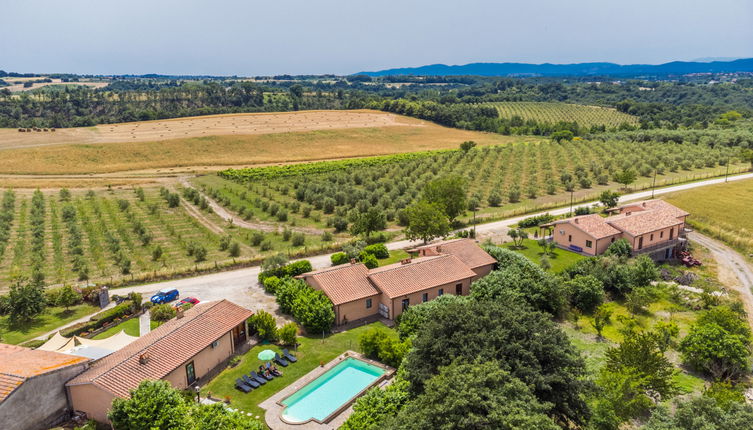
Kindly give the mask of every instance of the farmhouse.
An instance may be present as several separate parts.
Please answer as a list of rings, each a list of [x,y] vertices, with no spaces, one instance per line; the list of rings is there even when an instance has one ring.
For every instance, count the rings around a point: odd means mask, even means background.
[[[210,377],[225,364],[226,360],[236,351],[245,347],[248,332],[246,320],[254,313],[226,300],[199,304],[119,350],[94,363],[89,369],[66,384],[73,409],[87,413],[87,417],[102,422],[107,422],[107,413],[113,400],[117,397],[125,398],[144,380],[165,380],[178,389],[185,389],[199,383],[204,378]]]
[[[338,325],[361,319],[379,317],[393,319],[402,313],[408,306],[428,301],[444,294],[468,295],[472,281],[489,273],[497,261],[480,248],[474,241],[467,239],[459,239],[413,249],[419,257],[406,259],[401,262],[369,270],[363,263],[354,263],[310,272],[298,276],[314,288],[323,291],[333,303],[336,319]]]
[[[665,260],[673,257],[673,250],[683,241],[685,220],[689,213],[661,200],[648,200],[611,209],[609,213],[614,215],[605,218],[596,214],[583,215],[557,221],[541,226],[552,228],[552,238],[559,246],[588,255],[599,255],[606,251],[610,244],[619,239],[625,239],[630,243],[634,254],[647,254],[656,260]]]
[[[46,428],[53,426],[65,419],[68,405],[64,383],[84,371],[89,361],[88,358],[69,355],[49,351],[35,350],[14,345],[0,344],[0,427],[4,430],[16,430]]]

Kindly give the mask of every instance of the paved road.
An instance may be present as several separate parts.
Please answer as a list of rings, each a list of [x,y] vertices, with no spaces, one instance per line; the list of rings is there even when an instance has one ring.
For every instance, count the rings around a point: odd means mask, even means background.
[[[273,296],[264,292],[257,283],[257,277],[260,271],[259,266],[164,282],[124,288],[116,290],[121,295],[134,291],[142,293],[145,299],[161,288],[178,288],[182,297],[192,296],[204,301],[220,300],[224,298],[253,310],[263,309],[275,315],[279,322],[285,322],[286,316],[280,313]],[[478,233],[490,233],[506,229],[523,219],[538,214],[526,214],[526,215],[479,225],[476,228]],[[655,196],[677,191],[681,191],[724,182],[724,178],[718,178],[663,188],[655,190]],[[324,268],[330,266],[330,253],[307,258],[315,269]],[[620,198],[620,202],[650,198],[651,190],[624,195]],[[420,244],[415,241],[404,240],[388,243],[387,247],[392,250],[403,249]],[[734,181],[753,178],[753,173],[728,177],[730,181]],[[547,212],[554,215],[568,214],[570,208],[559,208]],[[576,207],[593,205],[594,201],[574,206]]]
[[[753,267],[745,260],[743,256],[731,248],[720,242],[696,232],[692,232],[688,234],[689,239],[696,242],[709,249],[717,261],[719,265],[725,266],[731,273],[735,275],[739,282],[735,289],[740,293],[740,297],[743,303],[748,316],[749,324],[753,329]]]

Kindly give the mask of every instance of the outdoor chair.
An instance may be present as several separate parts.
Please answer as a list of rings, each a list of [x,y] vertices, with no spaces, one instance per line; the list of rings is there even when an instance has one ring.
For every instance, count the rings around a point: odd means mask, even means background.
[[[235,387],[239,389],[245,393],[251,392],[253,388],[245,383],[244,381],[240,379],[236,379]]]
[[[276,377],[281,377],[282,375],[282,374],[278,369],[276,374],[273,370],[270,363],[267,363],[266,368],[267,369],[271,372],[269,373]]]
[[[290,353],[287,349],[283,349],[282,351],[284,358],[290,362],[290,363],[294,363],[297,362],[297,358],[291,354]]]
[[[284,359],[277,353],[275,353],[275,356],[274,361],[280,365],[284,367],[287,367],[289,363]]]
[[[254,371],[251,371],[250,374],[251,377],[258,382],[263,385],[264,384],[268,381],[267,380],[266,378],[258,374]]]
[[[242,378],[245,383],[250,386],[254,388],[259,388],[261,384],[258,382],[252,379],[247,375],[243,375]]]

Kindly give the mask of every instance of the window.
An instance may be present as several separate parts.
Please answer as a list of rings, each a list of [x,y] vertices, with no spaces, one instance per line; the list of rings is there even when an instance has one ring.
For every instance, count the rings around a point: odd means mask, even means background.
[[[571,242],[572,242],[572,235],[568,235],[568,241]]]
[[[463,288],[462,283],[460,284],[456,284],[456,295],[462,295]]]
[[[610,243],[614,243],[615,241],[615,237],[612,237]]]
[[[366,300],[366,308],[368,309],[372,307],[372,300],[373,299],[369,298],[367,299]]]
[[[444,293],[444,291],[441,287],[438,291],[438,296],[442,296]]]
[[[640,237],[639,240],[638,244],[638,248],[639,250],[643,248],[643,237]]]
[[[211,347],[213,348],[217,348],[219,345],[219,339],[212,342]]]
[[[653,232],[651,235],[650,233],[650,239],[648,240],[653,241],[654,237],[654,236]]]
[[[186,365],[187,384],[189,385],[193,384],[196,380],[194,362],[192,361]]]
[[[586,247],[588,248],[592,248],[592,244],[593,245],[591,240],[586,240]]]
[[[408,298],[402,300],[402,309],[405,310],[409,307],[410,301]]]
[[[660,239],[664,237],[663,236],[664,232],[662,230],[660,233]]]
[[[427,302],[428,300],[428,293],[423,293],[422,296],[422,302]]]

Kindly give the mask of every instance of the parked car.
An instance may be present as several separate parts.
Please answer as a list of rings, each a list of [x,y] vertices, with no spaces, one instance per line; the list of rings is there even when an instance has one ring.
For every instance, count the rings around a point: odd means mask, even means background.
[[[177,289],[162,289],[150,298],[150,301],[155,304],[161,304],[170,302],[179,298],[179,293]]]
[[[200,302],[197,298],[191,297],[187,297],[185,298],[184,298],[174,305],[175,308],[179,308],[186,304],[195,305],[200,303]]]

